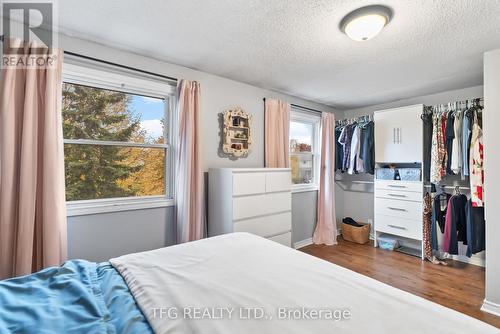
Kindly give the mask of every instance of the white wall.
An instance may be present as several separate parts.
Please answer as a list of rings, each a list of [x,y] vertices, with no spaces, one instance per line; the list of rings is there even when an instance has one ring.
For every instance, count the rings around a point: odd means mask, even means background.
[[[60,47],[67,51],[89,56],[100,59],[180,79],[196,80],[201,83],[201,104],[203,129],[201,134],[204,147],[203,158],[205,170],[217,167],[263,167],[264,161],[264,107],[263,97],[276,97],[281,98],[291,103],[324,111],[336,112],[333,108],[283,94],[278,93],[203,72],[127,52],[114,49],[101,45],[61,35],[60,42]],[[254,138],[254,142],[251,154],[246,158],[234,161],[218,156],[219,136],[218,114],[236,105],[253,115],[253,125],[252,130]],[[342,111],[337,113],[342,116]]]
[[[111,258],[126,254],[164,247],[175,243],[174,208],[168,207],[143,210],[139,210],[71,217],[68,222],[68,257],[72,259],[78,258],[98,262],[105,261]]]
[[[180,79],[196,80],[201,83],[201,95],[203,159],[204,171],[216,167],[264,167],[264,97],[277,97],[292,103],[324,111],[335,112],[340,119],[344,114],[329,107],[217,76],[139,55],[127,51],[114,49],[98,44],[67,36],[61,36],[59,47],[67,51]],[[170,209],[154,209],[127,212],[75,217],[70,217],[68,221],[68,251],[71,258],[84,258],[96,261],[106,260],[117,255],[151,249],[172,244],[174,240],[170,234],[175,233],[173,215]],[[234,161],[218,156],[219,140],[219,131],[218,114],[237,105],[253,115],[253,125],[252,129],[254,142],[252,151],[248,157]],[[294,195],[292,213],[301,219],[293,219],[294,242],[310,238],[315,222],[316,191]]]
[[[485,109],[483,113],[483,120],[485,183],[485,209],[486,231],[486,293],[484,309],[491,312],[495,312],[500,317],[500,243],[499,239],[500,235],[500,163],[500,133],[499,129],[500,121],[500,49],[485,53],[484,64],[484,79],[485,101]]]
[[[442,92],[430,95],[421,96],[395,101],[388,103],[354,109],[344,111],[346,117],[356,117],[364,115],[373,114],[374,111],[387,109],[418,104],[422,104],[431,106],[433,105],[457,101],[469,98],[483,97],[483,86],[474,86],[474,87]]]

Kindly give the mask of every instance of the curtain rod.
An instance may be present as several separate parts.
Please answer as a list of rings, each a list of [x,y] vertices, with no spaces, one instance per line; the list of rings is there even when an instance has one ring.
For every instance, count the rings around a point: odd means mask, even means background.
[[[116,63],[84,55],[68,51],[64,51],[64,54],[98,62],[105,64],[114,66],[141,73],[166,79],[168,80],[178,82],[177,78],[175,78],[155,73],[136,68]]]
[[[154,76],[173,81],[177,82],[178,80],[179,79],[175,78],[155,73],[136,68],[104,60],[72,52],[68,51],[64,51],[64,54],[81,58],[106,64],[138,72],[149,75]],[[0,35],[0,42],[4,42],[4,35]]]
[[[291,106],[297,108],[310,111],[313,112],[319,113],[323,113],[325,111],[321,111],[319,110],[306,107],[294,104],[291,104]],[[266,99],[267,98],[263,98],[264,103]]]

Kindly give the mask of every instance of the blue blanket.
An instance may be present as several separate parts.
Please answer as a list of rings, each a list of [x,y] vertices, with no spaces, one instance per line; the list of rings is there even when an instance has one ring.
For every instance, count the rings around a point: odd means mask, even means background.
[[[124,280],[114,268],[108,263],[98,264],[81,260],[67,261],[63,266],[49,268],[31,275],[0,281],[0,333],[133,333],[153,333],[147,321],[137,306]]]

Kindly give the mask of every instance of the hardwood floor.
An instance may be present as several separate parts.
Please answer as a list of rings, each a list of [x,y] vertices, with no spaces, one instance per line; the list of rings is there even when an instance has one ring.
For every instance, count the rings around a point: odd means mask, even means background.
[[[372,244],[360,245],[345,241],[340,236],[338,245],[332,246],[309,245],[299,250],[304,252],[370,277],[395,287],[409,292],[447,307],[458,311],[500,328],[500,318],[480,310],[484,298],[485,280],[485,271],[482,267],[449,260],[447,266],[437,265],[422,261],[418,258],[395,252],[374,248]]]

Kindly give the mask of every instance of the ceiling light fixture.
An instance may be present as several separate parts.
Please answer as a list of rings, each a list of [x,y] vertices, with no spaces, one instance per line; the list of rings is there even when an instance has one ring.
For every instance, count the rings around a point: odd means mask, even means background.
[[[356,41],[366,41],[371,39],[378,35],[382,30],[390,21],[393,14],[392,10],[388,7],[380,5],[371,5],[354,10],[345,16],[340,23],[340,30],[346,34],[347,36]]]

